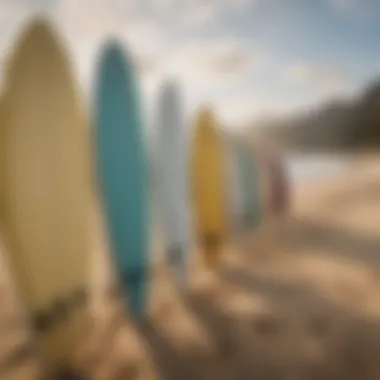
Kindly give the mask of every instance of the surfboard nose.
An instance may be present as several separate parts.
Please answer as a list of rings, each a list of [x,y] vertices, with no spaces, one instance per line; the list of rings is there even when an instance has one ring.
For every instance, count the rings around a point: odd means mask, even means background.
[[[204,121],[208,123],[209,120],[213,118],[214,115],[211,107],[209,106],[203,106],[199,111],[198,116],[199,122],[204,122]]]
[[[124,49],[122,49],[120,42],[115,38],[117,37],[110,37],[105,41],[103,42],[103,46],[101,54],[103,57],[103,59],[109,59],[109,57],[115,57],[119,58],[123,57],[124,53]]]
[[[20,76],[20,71],[24,70],[26,61],[31,67],[38,66],[37,73],[43,72],[51,66],[53,61],[56,65],[61,65],[64,48],[60,39],[55,29],[48,19],[43,16],[35,16],[25,27],[17,39],[14,45],[10,55],[6,57],[6,70],[8,75],[5,76],[8,82],[12,81],[14,77]],[[34,64],[37,62],[44,62],[44,66]],[[37,75],[36,73],[32,74],[30,71],[29,75]]]
[[[131,66],[134,66],[135,60],[128,48],[123,44],[120,41],[117,37],[108,37],[102,44],[103,48],[102,48],[99,56],[101,57],[100,62],[100,66],[104,66],[107,62],[112,61],[114,64],[124,68],[124,69]]]
[[[41,15],[35,15],[29,22],[24,29],[22,34],[19,39],[19,44],[25,45],[34,44],[37,42],[46,46],[56,45],[57,41],[56,34],[52,24],[45,16]]]
[[[125,82],[130,83],[135,89],[134,82],[134,62],[133,58],[121,42],[115,38],[111,37],[103,44],[98,57],[98,65],[97,63],[100,78],[106,81],[111,80],[110,78],[114,77],[115,87],[121,88]],[[126,87],[129,91],[130,86]],[[102,86],[99,82],[98,85]]]
[[[161,99],[168,99],[173,100],[177,99],[180,92],[181,92],[181,88],[179,84],[179,83],[174,76],[171,76],[162,81],[160,85]]]

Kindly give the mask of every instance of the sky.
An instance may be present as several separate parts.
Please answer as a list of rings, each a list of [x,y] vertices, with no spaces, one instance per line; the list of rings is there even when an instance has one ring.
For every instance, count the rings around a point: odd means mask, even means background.
[[[24,23],[36,12],[43,12],[54,21],[71,55],[77,79],[88,95],[94,82],[97,59],[103,42],[111,35],[120,38],[135,59],[145,111],[153,121],[159,85],[166,78],[175,78],[181,84],[186,113],[190,116],[199,105],[211,104],[222,123],[228,128],[237,129],[261,117],[286,115],[315,106],[336,97],[350,98],[359,95],[365,85],[380,75],[380,0],[0,0],[0,82],[1,78],[1,64]]]

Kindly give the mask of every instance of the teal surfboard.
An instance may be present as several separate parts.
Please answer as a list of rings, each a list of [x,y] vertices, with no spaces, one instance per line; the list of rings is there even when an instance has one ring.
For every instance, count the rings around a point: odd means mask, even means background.
[[[243,144],[239,144],[237,147],[237,155],[240,185],[242,190],[242,225],[246,228],[251,228],[259,225],[261,218],[261,210],[259,178],[258,166],[256,164],[252,150],[247,146]]]
[[[148,205],[148,162],[145,142],[143,136],[143,127],[140,112],[140,98],[131,58],[126,54],[118,41],[112,40],[105,44],[101,53],[97,76],[97,84],[95,92],[94,111],[95,135],[97,163],[100,191],[111,247],[113,253],[115,265],[123,295],[126,300],[129,312],[135,317],[141,317],[146,310],[148,293],[148,238],[149,234]]]
[[[163,83],[160,89],[157,107],[157,131],[158,135],[157,152],[157,173],[160,213],[165,241],[166,255],[166,260],[170,267],[176,284],[181,288],[185,286],[187,282],[189,244],[190,240],[190,219],[188,192],[188,155],[185,130],[185,125],[181,101],[181,94],[178,84],[172,80]]]

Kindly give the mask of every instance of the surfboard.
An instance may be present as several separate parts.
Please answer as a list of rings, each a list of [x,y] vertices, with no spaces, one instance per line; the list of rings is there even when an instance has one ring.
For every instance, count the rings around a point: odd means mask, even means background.
[[[81,108],[75,83],[67,57],[67,53],[56,33],[48,22],[38,18],[29,23],[21,35],[8,64],[6,73],[7,105],[6,117],[3,123],[3,139],[5,169],[4,178],[4,228],[10,256],[11,270],[19,292],[27,310],[49,372],[60,371],[71,363],[76,350],[85,337],[90,325],[90,315],[86,304],[90,247],[90,222],[89,218],[91,186],[88,132],[84,115]]]
[[[259,177],[258,168],[254,160],[254,155],[250,148],[244,144],[240,144],[237,148],[239,175],[242,190],[243,216],[242,222],[246,229],[256,226],[260,223],[261,215],[261,206],[260,202],[261,196],[259,193]]]
[[[261,195],[260,199],[261,209],[261,224],[265,225],[267,221],[271,218],[271,182],[268,164],[268,159],[267,152],[262,148],[255,146],[255,156],[259,174],[259,191]]]
[[[180,97],[179,85],[174,80],[163,83],[159,95],[157,113],[157,127],[158,139],[157,150],[157,176],[163,232],[165,241],[166,258],[172,272],[176,284],[182,288],[187,282],[188,259],[190,235],[190,228],[188,196],[188,167],[187,160],[188,156],[185,131],[185,124]]]
[[[287,178],[283,164],[280,157],[275,154],[271,154],[269,158],[269,167],[271,182],[271,204],[272,212],[276,215],[281,215],[286,213],[289,206],[289,186]]]
[[[197,117],[192,143],[191,161],[192,193],[194,212],[194,223],[198,242],[204,253],[205,264],[210,268],[214,267],[219,263],[221,255],[221,248],[225,235],[227,227],[227,213],[225,179],[225,171],[224,162],[225,156],[222,139],[217,128],[217,123],[210,109],[205,109],[200,111]]]
[[[229,232],[231,236],[238,236],[242,229],[243,213],[244,209],[243,200],[243,190],[240,176],[238,154],[238,144],[232,136],[225,136],[226,166],[226,187],[228,190],[227,198],[228,210]]]
[[[4,168],[5,164],[4,147],[3,145],[4,141],[4,137],[3,133],[4,133],[5,110],[5,94],[3,90],[0,95],[0,185],[0,223],[1,223],[3,219],[4,209],[4,186],[2,185],[4,182],[4,177],[5,173]]]
[[[98,175],[100,191],[112,251],[116,270],[129,311],[133,317],[138,318],[143,317],[147,307],[148,291],[148,237],[149,233],[148,206],[149,193],[148,172],[148,162],[140,112],[140,100],[131,57],[125,53],[120,43],[116,40],[111,40],[106,42],[102,49],[97,74],[97,83],[94,104],[94,117]]]

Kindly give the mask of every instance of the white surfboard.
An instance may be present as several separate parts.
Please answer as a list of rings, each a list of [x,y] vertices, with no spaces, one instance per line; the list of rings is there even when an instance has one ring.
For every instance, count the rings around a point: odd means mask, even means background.
[[[179,89],[175,82],[165,82],[160,90],[157,114],[157,127],[158,141],[156,150],[157,154],[157,178],[158,194],[165,245],[166,258],[172,272],[176,284],[182,287],[186,284],[188,271],[188,256],[190,237],[190,221],[188,195],[188,153],[186,141],[185,126]]]

